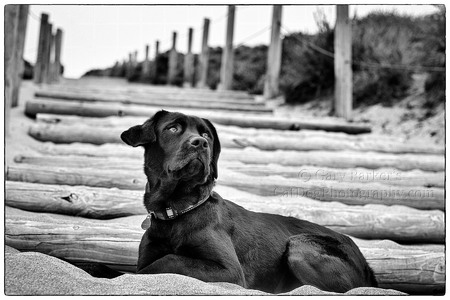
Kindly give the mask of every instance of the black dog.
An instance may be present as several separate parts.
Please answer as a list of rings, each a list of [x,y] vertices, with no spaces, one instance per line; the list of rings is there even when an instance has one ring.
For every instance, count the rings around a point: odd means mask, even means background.
[[[319,225],[294,218],[271,214],[251,212],[221,197],[211,190],[218,175],[217,163],[220,151],[220,143],[215,128],[208,120],[182,114],[160,111],[142,125],[135,126],[122,133],[121,137],[124,142],[134,147],[142,145],[145,149],[144,171],[148,180],[143,202],[149,214],[142,226],[146,230],[140,244],[137,272],[142,274],[173,273],[185,275],[209,282],[230,282],[249,288],[274,293],[289,291],[302,285],[313,285],[323,290],[344,292],[356,287],[377,286],[374,275],[358,248],[350,238]]]

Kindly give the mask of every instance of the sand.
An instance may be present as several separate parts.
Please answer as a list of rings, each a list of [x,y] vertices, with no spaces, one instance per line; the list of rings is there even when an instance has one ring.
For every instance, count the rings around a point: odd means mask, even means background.
[[[260,291],[248,289],[229,283],[206,283],[196,279],[176,274],[139,275],[126,274],[113,279],[96,278],[68,263],[51,256],[35,252],[20,252],[6,245],[5,256],[5,295],[12,295],[271,295]],[[397,291],[377,288],[356,288],[344,294],[348,295],[406,295]],[[340,294],[322,291],[312,286],[303,286],[283,295],[338,295]]]

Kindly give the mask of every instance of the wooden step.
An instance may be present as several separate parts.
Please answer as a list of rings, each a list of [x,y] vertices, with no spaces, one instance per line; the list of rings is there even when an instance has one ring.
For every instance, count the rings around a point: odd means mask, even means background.
[[[444,243],[445,237],[444,212],[436,210],[429,211],[425,214],[419,210],[402,206],[369,205],[359,206],[350,206],[334,202],[326,203],[301,197],[263,197],[244,192],[228,187],[219,186],[214,188],[220,195],[245,208],[254,211],[279,214],[299,218],[322,225],[339,232],[364,239],[387,239],[400,242],[413,243]],[[43,184],[6,181],[6,192],[5,205],[29,211],[60,214],[99,219],[109,219],[133,215],[144,215],[146,211],[142,203],[143,191],[112,189],[93,187]]]
[[[139,226],[145,216],[133,216],[108,220],[97,220],[52,214],[26,212],[15,208],[5,207],[5,244],[21,251],[37,251],[57,257],[79,261],[104,263],[116,269],[130,271],[135,270],[138,252],[138,247],[143,231]],[[374,272],[381,288],[391,288],[406,292],[422,293],[444,291],[445,287],[445,258],[444,245],[418,245],[402,246],[390,241],[365,241],[354,238],[355,242],[361,250]]]
[[[232,187],[255,194],[263,196],[293,197],[300,196],[327,202],[335,201],[351,205],[379,204],[388,205],[402,205],[422,209],[437,209],[444,210],[444,190],[437,188],[391,186],[378,183],[367,183],[328,181],[315,180],[305,181],[274,176],[257,177],[222,169],[219,173],[218,184]],[[19,164],[8,166],[6,180],[48,184],[83,185],[87,186],[136,190],[144,190],[147,180],[142,171],[128,170],[118,170],[122,165],[117,165],[112,169],[85,168],[75,168]]]

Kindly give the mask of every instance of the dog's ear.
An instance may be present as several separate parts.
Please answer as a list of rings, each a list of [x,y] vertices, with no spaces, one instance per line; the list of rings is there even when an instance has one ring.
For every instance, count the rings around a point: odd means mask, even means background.
[[[152,117],[143,124],[134,126],[125,131],[121,135],[121,139],[127,144],[134,147],[140,146],[151,143],[155,142],[156,140],[155,126],[160,118],[169,112],[162,110],[159,111]]]
[[[212,172],[213,175],[216,180],[218,177],[218,161],[221,149],[221,147],[218,135],[215,128],[212,123],[208,120],[207,119],[203,119],[207,125],[213,135],[214,142],[213,145],[213,157],[211,162]]]

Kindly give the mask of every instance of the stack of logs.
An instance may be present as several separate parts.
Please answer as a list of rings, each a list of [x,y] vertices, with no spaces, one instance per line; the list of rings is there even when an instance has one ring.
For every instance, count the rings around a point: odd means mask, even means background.
[[[217,128],[222,145],[219,177],[215,190],[224,197],[248,209],[293,216],[320,224],[353,237],[374,270],[381,287],[417,294],[443,293],[445,288],[444,163],[444,148],[431,145],[415,144],[389,137],[371,134],[369,126],[325,119],[305,120],[275,118],[269,109],[242,93],[201,91],[162,87],[87,87],[60,85],[35,94],[38,98],[27,102],[26,114],[37,119],[29,129],[29,134],[40,142],[35,154],[18,154],[7,170],[6,195],[6,244],[21,250],[33,250],[75,261],[94,261],[104,263],[116,269],[133,272],[136,264],[138,244],[143,233],[140,226],[146,212],[141,202],[146,179],[142,170],[143,149],[128,147],[121,142],[120,133],[132,126],[143,122],[161,107],[210,118]]]

